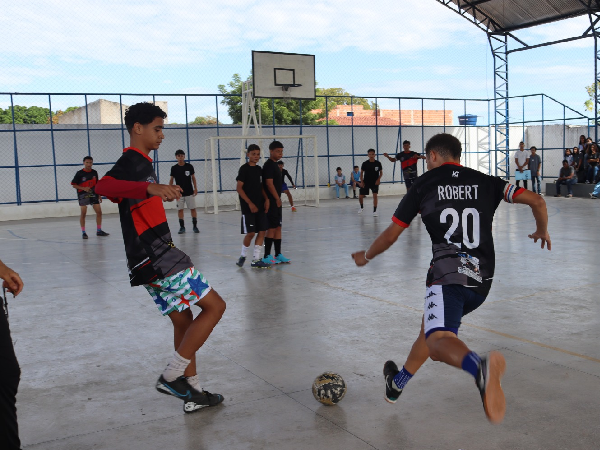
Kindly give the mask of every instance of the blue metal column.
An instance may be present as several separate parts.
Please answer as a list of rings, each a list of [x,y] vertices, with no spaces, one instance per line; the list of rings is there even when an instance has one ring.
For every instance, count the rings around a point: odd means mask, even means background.
[[[185,95],[184,98],[185,113],[186,129],[186,144],[187,148],[188,162],[191,162],[190,144],[189,133],[189,123],[188,112],[187,95]]]
[[[328,107],[328,97],[325,97],[325,110],[326,116],[325,114],[326,126],[326,131],[327,153],[327,164],[328,170],[327,168],[328,178],[328,185],[329,185],[331,181],[330,160],[329,138],[329,128]]]
[[[58,190],[57,171],[56,160],[55,143],[54,139],[53,120],[51,100],[51,96],[49,93],[48,97],[49,103],[49,117],[51,137],[52,150],[53,160],[53,166],[55,181],[55,200],[57,203],[59,199],[58,196]]]
[[[11,110],[13,130],[14,154],[15,173],[16,191],[16,195],[17,205],[21,205],[21,197],[19,165],[18,152],[17,138],[15,121],[14,106],[14,99],[12,94],[10,95],[11,103]]]
[[[506,179],[510,179],[509,140],[509,109],[508,86],[508,36],[504,33],[488,33],[488,38],[494,61],[494,93],[495,123],[496,176],[503,175]]]

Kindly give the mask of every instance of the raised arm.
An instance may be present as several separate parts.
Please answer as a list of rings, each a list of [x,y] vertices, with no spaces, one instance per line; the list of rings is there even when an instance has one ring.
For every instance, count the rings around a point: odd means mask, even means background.
[[[394,157],[390,157],[388,153],[383,153],[383,156],[387,158],[390,162],[395,162],[398,160]]]

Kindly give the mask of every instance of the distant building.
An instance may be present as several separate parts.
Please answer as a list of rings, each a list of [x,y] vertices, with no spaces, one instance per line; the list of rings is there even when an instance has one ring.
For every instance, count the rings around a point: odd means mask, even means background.
[[[451,110],[405,110],[387,109],[365,110],[363,105],[338,105],[333,109],[329,110],[328,118],[335,121],[341,125],[379,125],[384,126],[413,125],[424,125],[435,126],[452,125],[453,121],[453,114]],[[315,114],[322,112],[322,110],[319,109],[310,111]],[[347,115],[350,111],[352,115]]]
[[[121,119],[123,118],[128,105],[121,105],[117,102],[113,102],[104,99],[100,99],[87,104],[87,122],[86,119],[86,107],[81,107],[63,114],[58,119],[58,124],[64,124],[122,124]],[[166,101],[156,101],[155,104],[168,114],[168,107]]]

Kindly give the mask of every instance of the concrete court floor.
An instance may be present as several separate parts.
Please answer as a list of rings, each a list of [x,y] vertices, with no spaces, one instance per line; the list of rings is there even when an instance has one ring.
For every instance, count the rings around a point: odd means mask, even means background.
[[[294,259],[292,264],[261,271],[235,265],[241,245],[238,211],[212,215],[199,214],[200,234],[173,235],[177,245],[185,250],[229,305],[223,319],[199,353],[198,365],[203,387],[226,396],[223,405],[184,415],[180,400],[157,393],[153,385],[172,353],[171,323],[160,316],[143,287],[129,288],[118,215],[105,215],[104,227],[112,236],[81,241],[77,218],[50,219],[0,223],[0,258],[22,274],[26,288],[18,299],[9,299],[11,329],[22,371],[17,407],[24,449],[463,449],[590,449],[599,447],[600,363],[596,224],[600,216],[600,200],[548,198],[553,251],[543,251],[526,237],[535,228],[528,206],[501,204],[496,216],[497,273],[488,301],[464,321],[460,336],[479,354],[499,348],[507,359],[507,372],[503,382],[508,404],[505,421],[496,427],[487,422],[473,380],[459,370],[429,360],[407,387],[399,402],[392,406],[384,401],[382,366],[390,358],[402,364],[420,327],[425,275],[431,255],[430,242],[422,223],[417,219],[390,250],[362,269],[354,266],[349,253],[364,248],[387,225],[399,199],[381,198],[378,219],[370,215],[371,199],[366,200],[365,215],[357,215],[357,200],[327,200],[319,209],[300,207],[296,213],[284,210],[284,254]],[[310,390],[313,379],[326,369],[340,373],[349,385],[346,397],[334,408],[316,403]],[[175,212],[168,212],[171,228],[177,230]],[[88,229],[93,230],[94,216],[88,216]]]

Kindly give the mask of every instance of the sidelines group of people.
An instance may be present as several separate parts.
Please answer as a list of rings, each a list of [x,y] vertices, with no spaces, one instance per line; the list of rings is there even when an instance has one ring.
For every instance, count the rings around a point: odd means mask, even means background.
[[[427,276],[421,330],[401,370],[393,361],[386,362],[383,370],[386,400],[395,403],[409,381],[428,358],[462,369],[474,378],[488,419],[495,424],[503,420],[506,406],[500,382],[506,363],[501,353],[495,351],[481,357],[457,337],[462,317],[481,306],[490,290],[494,274],[495,260],[492,224],[494,213],[501,201],[528,204],[532,209],[537,228],[529,237],[550,250],[551,245],[547,227],[548,216],[543,198],[500,179],[460,165],[461,145],[459,140],[448,134],[438,134],[428,141],[425,150],[428,172],[411,180],[411,187],[400,202],[389,226],[367,249],[354,252],[352,256],[357,266],[363,266],[393,245],[419,213],[431,238],[433,255]],[[131,286],[144,286],[162,315],[170,318],[174,328],[174,354],[156,382],[156,390],[182,400],[184,412],[189,413],[221,403],[225,397],[203,390],[197,372],[196,355],[224,314],[227,305],[194,265],[189,256],[173,244],[163,202],[182,199],[183,189],[179,185],[159,184],[149,154],[160,146],[164,138],[163,130],[166,113],[155,104],[143,102],[126,109],[124,120],[131,142],[116,163],[95,186],[96,195],[106,197],[118,205]],[[275,255],[282,262],[289,262],[281,253],[282,206],[281,202],[282,174],[277,163],[283,156],[283,145],[276,140],[269,145],[270,157],[262,169],[256,165],[261,155],[259,146],[248,146],[248,163],[239,168],[237,189],[242,201],[242,226],[247,230],[243,248],[248,250],[252,237],[256,234],[255,251],[264,235],[266,256],[270,254],[270,245],[275,244]],[[19,372],[6,321],[0,320],[1,356],[11,364],[1,371],[0,388],[0,440],[11,444],[7,449],[20,448],[15,406]],[[366,175],[368,170],[361,171],[361,199],[371,191],[376,195],[381,175],[381,166],[374,158],[374,150],[370,150],[368,162],[378,177]],[[0,263],[0,275],[4,286],[17,295],[24,286],[17,274]],[[190,308],[194,304],[202,311],[194,318]]]

